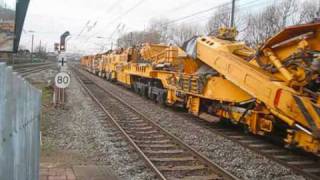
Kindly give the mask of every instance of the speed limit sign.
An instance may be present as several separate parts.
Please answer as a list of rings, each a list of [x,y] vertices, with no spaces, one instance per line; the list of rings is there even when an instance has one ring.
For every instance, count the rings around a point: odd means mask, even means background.
[[[69,86],[71,78],[70,77],[67,73],[63,72],[58,73],[55,77],[55,85],[59,88],[65,88]]]

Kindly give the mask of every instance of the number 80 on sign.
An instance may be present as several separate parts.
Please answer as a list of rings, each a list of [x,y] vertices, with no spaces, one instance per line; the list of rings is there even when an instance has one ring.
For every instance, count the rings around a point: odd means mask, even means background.
[[[67,73],[63,72],[59,73],[55,76],[55,83],[56,87],[61,88],[65,88],[69,86],[71,78],[70,77]]]

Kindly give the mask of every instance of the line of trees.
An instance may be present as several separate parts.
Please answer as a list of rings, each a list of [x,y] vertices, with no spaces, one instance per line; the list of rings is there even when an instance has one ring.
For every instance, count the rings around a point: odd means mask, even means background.
[[[258,11],[246,13],[237,13],[235,20],[237,30],[238,28],[239,34],[238,39],[244,41],[250,46],[255,47],[288,25],[300,24],[309,22],[320,16],[319,8],[314,0],[282,0],[277,3],[268,6]],[[197,24],[190,24],[184,23],[178,24],[171,23],[169,19],[152,19],[149,24],[147,29],[143,31],[137,31],[124,34],[118,38],[118,47],[129,47],[133,45],[140,44],[147,42],[152,43],[157,43],[174,44],[181,46],[187,40],[196,35],[213,33],[217,32],[218,28],[222,26],[229,26],[230,16],[230,7],[226,6],[223,6],[211,16],[205,26]]]

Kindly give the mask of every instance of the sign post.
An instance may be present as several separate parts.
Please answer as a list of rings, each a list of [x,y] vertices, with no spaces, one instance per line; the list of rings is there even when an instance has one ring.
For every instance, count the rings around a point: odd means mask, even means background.
[[[66,38],[71,35],[69,31],[67,31],[61,35],[60,38],[60,45],[59,43],[55,43],[54,46],[55,46],[55,50],[57,50],[59,55],[58,58],[58,64],[60,68],[60,73],[57,74],[55,78],[55,82],[54,91],[53,101],[55,105],[55,107],[60,107],[64,108],[65,100],[65,88],[67,88],[69,86],[71,79],[68,73],[66,73],[67,71],[66,57],[65,53],[66,49]]]
[[[55,107],[60,107],[64,108],[65,100],[65,88],[67,88],[70,84],[71,79],[68,73],[64,72],[59,72],[55,77],[55,83],[53,101],[55,105]]]

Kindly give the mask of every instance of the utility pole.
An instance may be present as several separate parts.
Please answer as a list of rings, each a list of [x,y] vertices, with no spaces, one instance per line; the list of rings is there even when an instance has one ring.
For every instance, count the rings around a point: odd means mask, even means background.
[[[40,39],[39,46],[39,53],[41,53],[41,41]]]
[[[134,33],[130,32],[130,47],[134,46],[133,45],[133,34]]]
[[[231,28],[234,27],[234,22],[235,8],[235,1],[237,0],[232,0],[232,9],[230,22],[230,26]]]
[[[320,0],[318,2],[318,6],[319,8],[317,14],[318,17],[315,18],[320,18]]]
[[[111,42],[111,51],[113,48],[113,42]]]
[[[32,34],[32,38],[31,51],[31,63],[33,60],[33,53],[34,39],[34,34]]]

